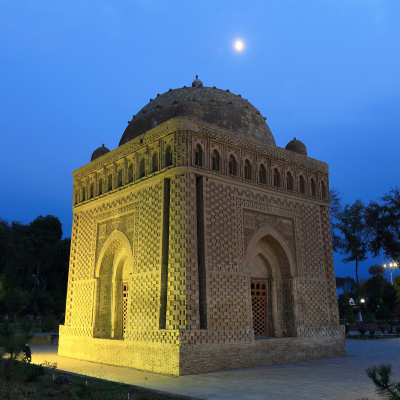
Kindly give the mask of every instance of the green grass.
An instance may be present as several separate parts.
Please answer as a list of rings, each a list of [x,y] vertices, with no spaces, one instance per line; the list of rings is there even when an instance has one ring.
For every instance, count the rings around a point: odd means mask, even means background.
[[[97,400],[104,400],[108,399],[119,400],[124,400],[128,399],[128,392],[130,400],[143,400],[147,399],[152,400],[190,399],[188,397],[164,394],[138,387],[121,383],[104,380],[97,378],[91,378],[67,373],[71,379],[71,385],[65,384],[61,385],[54,383],[52,374],[39,377],[37,381],[31,382],[20,380],[14,380],[7,383],[2,377],[0,380],[0,399],[5,400],[65,400],[69,399],[78,400],[88,399]],[[55,370],[55,376],[64,375],[64,372]]]

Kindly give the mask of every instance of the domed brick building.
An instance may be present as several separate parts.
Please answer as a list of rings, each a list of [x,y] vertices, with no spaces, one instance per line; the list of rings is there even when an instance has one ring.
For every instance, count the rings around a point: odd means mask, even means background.
[[[308,157],[305,145],[295,138],[284,149],[277,146],[265,119],[252,104],[238,95],[212,87],[206,87],[197,77],[191,86],[169,91],[153,99],[133,117],[122,136],[119,147],[111,151],[103,146],[94,151],[90,163],[74,171],[73,226],[65,325],[60,326],[59,355],[175,375],[300,361],[346,355],[343,327],[339,325],[329,219],[328,165]]]

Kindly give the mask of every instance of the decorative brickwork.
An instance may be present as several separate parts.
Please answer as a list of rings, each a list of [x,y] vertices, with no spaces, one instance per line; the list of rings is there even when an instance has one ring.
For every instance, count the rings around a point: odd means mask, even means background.
[[[327,165],[292,151],[276,147],[272,141],[262,141],[251,133],[251,126],[244,119],[240,120],[241,129],[250,129],[247,135],[226,128],[236,122],[213,124],[211,116],[215,106],[198,97],[202,105],[185,104],[170,119],[97,158],[74,173],[74,209],[65,325],[60,327],[59,354],[99,362],[176,375],[346,355],[343,328],[338,323],[335,281],[330,233]],[[148,109],[154,114],[145,121],[155,121],[157,104]],[[256,109],[251,108],[254,117],[264,129]],[[274,186],[274,172],[280,176],[279,185]],[[260,295],[255,288],[258,284],[265,285]],[[244,99],[231,102],[236,108]],[[226,97],[216,92],[218,101]],[[230,109],[220,115],[233,115]],[[212,158],[218,151],[218,162]],[[136,121],[130,128],[141,125]]]

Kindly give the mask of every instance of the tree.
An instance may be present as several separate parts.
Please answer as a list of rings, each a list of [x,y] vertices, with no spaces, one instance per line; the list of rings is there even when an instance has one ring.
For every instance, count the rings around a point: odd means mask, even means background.
[[[385,286],[383,293],[382,294],[382,300],[385,306],[392,312],[393,312],[394,306],[397,299],[397,293],[393,285],[389,283]]]
[[[347,255],[347,257],[342,260],[346,263],[351,262],[355,262],[356,283],[356,298],[359,305],[359,288],[358,267],[359,263],[367,259],[366,255],[367,251],[367,244],[365,234],[364,209],[364,205],[361,200],[356,200],[353,205],[346,205],[338,217],[339,221],[337,225],[337,231],[339,232],[337,244],[337,248],[341,254]]]
[[[384,276],[385,272],[385,268],[383,266],[376,264],[369,268],[368,273],[373,276],[381,275]]]
[[[336,277],[336,288],[339,289],[343,288],[344,291],[349,292],[355,292],[356,290],[356,283],[354,279],[348,276],[349,277]]]
[[[382,203],[371,202],[365,210],[365,219],[368,235],[370,239],[369,244],[369,250],[377,257],[382,250],[388,260],[396,261],[398,262],[400,258],[400,189],[396,187],[380,199]]]

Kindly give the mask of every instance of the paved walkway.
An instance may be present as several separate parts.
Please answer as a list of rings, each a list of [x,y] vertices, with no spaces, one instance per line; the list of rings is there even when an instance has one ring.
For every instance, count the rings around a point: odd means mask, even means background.
[[[355,400],[365,398],[372,400],[380,398],[375,394],[373,383],[366,377],[365,368],[382,363],[392,363],[394,371],[393,380],[400,381],[400,338],[369,341],[347,340],[348,357],[325,360],[319,360],[282,365],[226,371],[179,377],[173,377],[138,371],[123,367],[118,367],[83,361],[57,356],[57,346],[32,347],[32,358],[34,363],[41,363],[45,360],[52,362],[57,362],[59,369],[72,372],[154,389],[161,391],[189,396],[200,399],[239,399],[258,400],[262,399],[275,400],[295,399],[300,400],[328,400],[332,399],[343,400]]]

